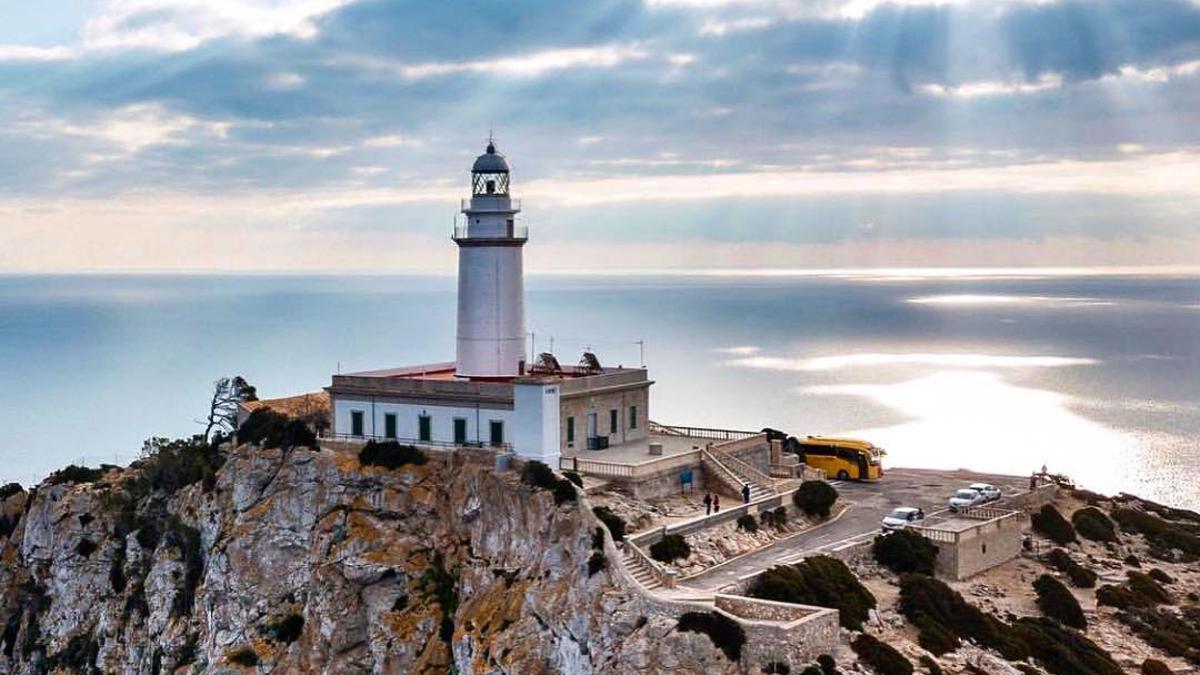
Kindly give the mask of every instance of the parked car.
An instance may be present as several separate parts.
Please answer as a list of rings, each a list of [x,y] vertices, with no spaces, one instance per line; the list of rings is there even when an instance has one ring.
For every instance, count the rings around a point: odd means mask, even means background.
[[[978,491],[968,488],[957,490],[948,500],[947,504],[950,511],[955,512],[963,508],[967,508],[981,504],[985,501],[983,495]]]
[[[925,515],[922,509],[914,507],[897,507],[881,520],[881,531],[884,533],[904,529],[913,523],[924,519]]]
[[[969,486],[969,488],[978,492],[984,497],[984,501],[987,502],[995,501],[1001,498],[1002,494],[1001,489],[991,484],[983,483],[974,483]]]

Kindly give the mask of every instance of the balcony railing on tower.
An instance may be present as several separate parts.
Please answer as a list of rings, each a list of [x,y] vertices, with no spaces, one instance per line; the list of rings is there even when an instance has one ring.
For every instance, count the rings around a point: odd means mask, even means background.
[[[458,223],[453,226],[452,239],[457,240],[471,239],[476,240],[528,240],[528,228],[525,224],[516,223],[509,225],[502,231],[498,231],[494,225],[474,225],[467,223]]]
[[[470,210],[477,213],[521,211],[521,200],[517,198],[504,199],[499,195],[481,195],[475,198],[460,198],[461,211]]]

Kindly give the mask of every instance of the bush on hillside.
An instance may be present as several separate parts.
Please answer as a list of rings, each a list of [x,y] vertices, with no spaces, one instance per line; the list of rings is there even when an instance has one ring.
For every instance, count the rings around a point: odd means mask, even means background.
[[[943,671],[936,661],[933,658],[926,654],[922,654],[919,658],[919,663],[925,668],[929,675],[943,675]]]
[[[1141,666],[1140,672],[1144,675],[1174,675],[1172,670],[1162,661],[1150,658],[1147,658]]]
[[[868,665],[872,670],[881,675],[912,675],[914,670],[912,664],[898,651],[889,645],[880,641],[867,633],[862,633],[851,642],[851,648],[858,655],[859,659]]]
[[[685,632],[698,632],[707,635],[714,645],[721,650],[730,661],[739,661],[746,638],[744,631],[736,621],[716,612],[686,612],[680,618],[676,629]]]
[[[897,573],[917,573],[930,575],[934,573],[938,551],[937,546],[915,531],[905,529],[878,536],[874,540],[871,550],[876,561]]]
[[[317,447],[317,437],[304,421],[290,418],[286,415],[261,406],[252,412],[237,430],[238,443],[247,443],[268,448]]]
[[[6,501],[12,496],[23,493],[24,489],[22,485],[15,482],[2,485],[0,488],[0,502]]]
[[[588,563],[588,576],[590,577],[601,571],[607,567],[607,560],[603,551],[594,551],[589,558]]]
[[[226,653],[226,660],[235,665],[246,667],[253,667],[259,665],[259,658],[257,653],[250,647],[241,647],[232,650]]]
[[[1127,579],[1124,583],[1117,585],[1106,585],[1098,589],[1096,595],[1098,604],[1110,606],[1122,609],[1152,607],[1162,604],[1171,604],[1172,600],[1169,593],[1156,581],[1150,575],[1131,570],[1127,572]]]
[[[690,547],[682,535],[674,534],[667,534],[660,540],[651,545],[649,549],[650,556],[656,560],[665,563],[671,563],[678,559],[685,559],[691,555]]]
[[[831,655],[827,654],[820,654],[817,659],[817,663],[824,675],[841,675],[835,661]]]
[[[957,647],[958,641],[965,638],[996,650],[1009,660],[1024,660],[1028,655],[1028,648],[1019,641],[1012,639],[1007,626],[994,617],[967,603],[960,594],[933,577],[917,574],[901,575],[900,584],[899,611],[920,630],[918,640],[921,646],[938,655]],[[955,637],[952,645],[948,636]]]
[[[1058,675],[1120,675],[1124,672],[1108,653],[1079,632],[1050,619],[1026,617],[1017,620],[1010,629],[1015,639],[1025,644],[1029,652],[1051,673]]]
[[[1065,573],[1075,587],[1082,588],[1093,588],[1098,577],[1096,573],[1073,560],[1065,550],[1057,548],[1046,555],[1045,561],[1052,567]]]
[[[1117,541],[1116,527],[1104,512],[1094,507],[1087,507],[1075,511],[1072,515],[1071,521],[1077,533],[1081,536],[1094,541],[1113,542]]]
[[[1174,580],[1172,577],[1160,568],[1152,568],[1147,574],[1153,580],[1161,584],[1173,584]]]
[[[551,468],[541,461],[533,460],[529,460],[523,465],[521,473],[521,481],[525,484],[530,486],[547,490],[554,490],[558,483],[558,479]]]
[[[839,610],[841,625],[852,630],[860,630],[870,610],[876,606],[876,600],[842,561],[828,556],[813,556],[793,565],[774,567],[755,577],[746,591],[747,596],[770,600],[835,608]]]
[[[817,516],[823,519],[829,517],[831,508],[838,498],[838,492],[833,486],[824,481],[804,481],[793,494],[794,504],[809,516]]]
[[[569,502],[575,502],[578,498],[578,494],[576,486],[567,478],[558,479],[553,492],[556,506]]]
[[[171,439],[160,437],[149,438],[143,443],[142,458],[131,466],[138,469],[136,493],[140,494],[161,491],[171,496],[182,488],[200,482],[206,492],[215,486],[217,473],[225,461],[225,455],[217,445],[206,443],[200,435],[189,439]]]
[[[1154,514],[1127,508],[1120,507],[1112,509],[1112,517],[1124,532],[1143,535],[1151,544],[1163,549],[1178,549],[1189,555],[1195,556],[1200,555],[1200,536],[1193,530],[1194,526],[1189,527],[1179,522],[1165,520]]]
[[[562,473],[566,479],[580,488],[584,488],[582,477],[577,472],[573,471],[566,471]]]
[[[739,517],[736,522],[737,528],[753,534],[759,530],[758,521],[751,515],[747,514]]]
[[[1200,609],[1193,606],[1184,611],[1183,616],[1158,608],[1136,608],[1117,613],[1117,618],[1144,641],[1172,656],[1184,658],[1194,665],[1200,665]]]
[[[1140,559],[1136,555],[1130,554],[1123,559],[1124,564],[1131,567],[1140,568],[1141,566]]]
[[[1055,619],[1065,625],[1080,629],[1086,629],[1087,623],[1085,616],[1078,602],[1070,591],[1060,582],[1048,574],[1043,574],[1032,583],[1037,596],[1037,604],[1042,613],[1047,617]]]
[[[51,474],[43,481],[48,485],[71,484],[84,484],[96,482],[108,471],[117,467],[110,465],[102,465],[98,468],[92,468],[72,464]]]
[[[626,523],[621,517],[612,512],[610,508],[606,506],[598,506],[593,508],[593,513],[608,529],[614,541],[624,541],[626,533]]]
[[[1076,534],[1074,528],[1053,505],[1047,504],[1031,516],[1031,522],[1034,530],[1056,543],[1063,545],[1077,541]]]
[[[424,452],[414,446],[408,445],[402,445],[395,441],[386,441],[380,442],[372,440],[366,443],[359,453],[359,463],[364,466],[377,466],[389,469],[395,469],[407,465],[422,465],[427,463],[428,459]]]
[[[260,634],[276,642],[287,644],[293,643],[301,636],[304,624],[304,618],[299,614],[293,612],[275,621],[267,623],[259,628]]]

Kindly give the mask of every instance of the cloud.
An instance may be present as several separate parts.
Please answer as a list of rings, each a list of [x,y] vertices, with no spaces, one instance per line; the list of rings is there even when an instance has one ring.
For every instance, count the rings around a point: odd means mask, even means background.
[[[875,368],[889,366],[931,366],[944,368],[997,369],[1040,368],[1053,368],[1088,365],[1095,365],[1098,361],[1089,358],[1042,355],[1027,356],[986,354],[947,353],[855,353],[801,359],[763,356],[748,357],[729,361],[729,365],[759,369],[789,371],[826,371],[856,368]]]
[[[224,38],[252,39],[283,35],[307,40],[317,34],[316,19],[348,4],[352,0],[107,0],[96,14],[87,20],[82,29],[82,44],[89,49],[146,49],[166,51],[186,51],[212,40]]]

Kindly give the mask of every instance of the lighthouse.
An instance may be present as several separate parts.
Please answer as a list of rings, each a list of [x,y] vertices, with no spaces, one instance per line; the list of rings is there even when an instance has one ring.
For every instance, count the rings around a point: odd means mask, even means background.
[[[525,335],[523,276],[523,247],[527,240],[527,231],[514,222],[521,205],[510,196],[510,170],[505,157],[497,151],[490,138],[485,152],[476,158],[471,171],[471,198],[462,202],[463,222],[455,225],[453,239],[459,247],[456,364],[455,371],[458,377],[476,380],[506,380],[524,373]]]

